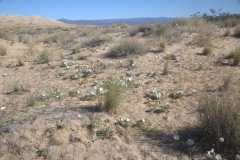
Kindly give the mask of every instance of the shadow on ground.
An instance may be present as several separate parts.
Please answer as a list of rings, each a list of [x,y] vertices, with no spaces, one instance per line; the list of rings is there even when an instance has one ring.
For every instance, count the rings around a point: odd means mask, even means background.
[[[142,143],[150,145],[155,149],[159,148],[162,151],[166,154],[175,155],[180,155],[185,154],[191,157],[198,155],[201,155],[212,149],[212,146],[209,146],[209,143],[206,143],[206,139],[201,135],[198,128],[186,127],[188,128],[185,128],[181,129],[174,133],[167,133],[166,131],[153,129],[154,130],[143,130],[144,139],[140,139],[139,143]],[[188,139],[190,139],[194,141],[194,145],[188,145],[187,143]],[[179,134],[179,140],[176,140],[173,138],[175,134]]]

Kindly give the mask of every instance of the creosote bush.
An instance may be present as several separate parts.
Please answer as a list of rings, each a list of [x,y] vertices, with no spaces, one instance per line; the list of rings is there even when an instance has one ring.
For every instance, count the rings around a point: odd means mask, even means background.
[[[5,46],[1,45],[0,46],[0,56],[5,56],[7,54],[7,50]]]
[[[234,87],[224,86],[226,87],[222,87],[222,90],[216,94],[210,95],[206,93],[200,97],[198,106],[198,110],[199,120],[201,128],[202,133],[207,139],[215,144],[215,149],[219,151],[219,150],[223,150],[228,149],[234,151],[239,151],[240,143],[240,102],[239,91],[234,90]],[[224,138],[224,144],[218,140],[220,138]]]
[[[107,52],[106,57],[114,58],[123,57],[131,56],[136,55],[142,55],[146,53],[147,53],[148,49],[146,48],[144,48],[143,44],[139,41],[135,39],[126,39],[124,40],[123,40],[118,44],[117,45],[112,47],[108,53]]]

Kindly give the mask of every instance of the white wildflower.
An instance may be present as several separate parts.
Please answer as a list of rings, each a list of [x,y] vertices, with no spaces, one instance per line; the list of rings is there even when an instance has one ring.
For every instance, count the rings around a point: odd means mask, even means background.
[[[0,109],[1,111],[7,109],[5,107],[1,107]]]
[[[220,154],[218,154],[215,156],[216,160],[222,160],[222,158]]]
[[[238,153],[235,157],[235,160],[240,160],[240,155]]]
[[[131,77],[129,77],[128,80],[130,82],[134,79]]]
[[[224,142],[224,138],[221,137],[219,140],[220,142]]]
[[[161,93],[160,92],[156,92],[155,96],[156,96],[157,99],[160,99],[161,97]]]
[[[180,137],[177,133],[173,136],[174,140],[179,140],[180,138]]]
[[[183,91],[176,91],[176,94],[178,94],[182,95],[183,93]]]
[[[214,149],[213,149],[209,151],[207,151],[207,156],[208,158],[212,158],[212,155],[216,154],[214,153]]]
[[[186,144],[190,146],[194,145],[194,141],[192,139],[188,139],[186,143],[188,143]]]
[[[102,87],[99,88],[100,93],[104,93],[102,92],[104,91]]]
[[[156,93],[157,91],[156,87],[155,89],[154,87],[152,90],[152,93]]]

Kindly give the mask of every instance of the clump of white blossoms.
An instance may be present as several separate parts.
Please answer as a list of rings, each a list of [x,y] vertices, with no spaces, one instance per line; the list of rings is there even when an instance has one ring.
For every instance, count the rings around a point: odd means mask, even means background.
[[[79,76],[80,72],[79,74],[80,70],[78,69],[76,69],[72,75],[69,77],[73,80],[75,80],[79,78]]]
[[[207,158],[210,159],[222,160],[222,158],[220,154],[215,154],[214,149],[213,149],[209,151],[207,151]]]
[[[125,88],[130,87],[131,87],[133,82],[133,78],[130,76],[122,76],[120,80],[119,81],[119,82],[122,87],[127,87]]]
[[[216,160],[222,160],[222,158],[220,154],[218,154],[215,156]]]
[[[138,127],[144,125],[145,121],[146,122],[144,118],[137,120],[137,124],[136,124]]]
[[[62,67],[66,67],[71,66],[75,63],[74,62],[70,60],[62,60],[62,62],[60,66]]]
[[[90,73],[91,75],[92,71],[89,67],[88,65],[82,65],[80,69],[81,69],[81,73],[82,72],[84,77],[87,77]]]
[[[97,94],[104,94],[108,91],[105,89],[104,90],[103,83],[101,82],[96,82],[96,86],[95,84],[94,89],[95,89]]]
[[[177,91],[176,92],[171,94],[171,97],[174,99],[178,99],[182,97],[184,93],[185,92],[179,90]]]
[[[130,119],[128,118],[121,118],[118,120],[118,124],[125,128],[127,128],[130,124]]]
[[[150,93],[153,100],[154,99],[158,101],[160,101],[160,98],[166,93],[164,91],[160,92],[159,90],[158,92],[156,88],[153,88]]]
[[[177,141],[181,138],[180,137],[178,133],[176,133],[175,135],[174,133],[173,139]]]
[[[66,72],[64,69],[60,68],[57,72],[57,77],[63,76],[67,73]]]
[[[188,139],[186,143],[186,144],[190,146],[194,145],[194,141],[192,139]]]
[[[235,157],[235,160],[240,160],[240,155],[238,153]]]
[[[49,98],[49,95],[45,92],[43,92],[39,94],[39,98],[40,100],[44,100]]]
[[[89,91],[86,93],[82,95],[84,96],[80,99],[88,101],[93,99],[96,98],[96,92],[94,91]]]
[[[220,143],[221,142],[224,142],[224,138],[220,137],[222,138],[219,138]]]

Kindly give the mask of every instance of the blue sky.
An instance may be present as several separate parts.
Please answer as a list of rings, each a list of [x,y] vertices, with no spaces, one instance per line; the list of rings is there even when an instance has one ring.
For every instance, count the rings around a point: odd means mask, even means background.
[[[87,19],[91,20],[96,19],[104,19],[123,18],[146,17],[159,17],[163,16],[168,17],[188,17],[193,14],[199,11],[203,13],[208,11],[211,7],[216,10],[221,9],[225,12],[240,13],[240,0],[0,0],[0,15],[15,14],[30,16],[38,15],[46,18],[57,19],[61,18],[74,19]]]

